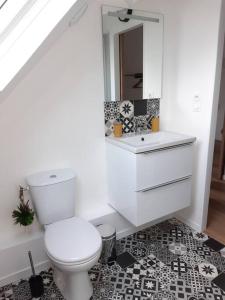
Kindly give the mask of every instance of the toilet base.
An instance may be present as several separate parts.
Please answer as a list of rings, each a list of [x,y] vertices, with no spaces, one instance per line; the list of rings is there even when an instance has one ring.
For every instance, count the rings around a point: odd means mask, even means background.
[[[64,273],[59,270],[56,268],[54,268],[54,280],[57,286],[66,300],[89,300],[92,298],[93,292],[93,287],[91,282],[87,271],[77,272],[77,273],[72,272]]]

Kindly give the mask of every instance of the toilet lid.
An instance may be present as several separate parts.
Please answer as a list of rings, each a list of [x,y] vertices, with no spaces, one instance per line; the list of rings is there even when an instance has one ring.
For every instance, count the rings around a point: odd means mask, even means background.
[[[76,217],[64,220],[55,223],[48,226],[45,233],[45,246],[47,251],[52,258],[66,263],[79,262],[85,261],[91,259],[99,250],[101,246],[102,241],[99,233],[95,227],[90,223],[82,219]]]

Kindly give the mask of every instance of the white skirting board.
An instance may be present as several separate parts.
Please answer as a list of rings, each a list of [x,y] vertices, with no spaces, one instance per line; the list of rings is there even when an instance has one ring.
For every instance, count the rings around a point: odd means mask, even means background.
[[[33,255],[35,266],[37,273],[50,267],[50,263],[45,253],[44,244],[43,233],[41,233],[33,239],[6,249],[0,250],[0,287],[19,280],[29,278],[31,271],[27,254],[28,250],[31,250]],[[92,223],[95,225],[106,223],[111,224],[116,227],[117,233],[117,239],[127,236],[136,232],[144,228],[151,226],[169,218],[173,216],[170,215],[140,227],[136,227],[131,224],[116,212],[111,213],[90,221]]]
[[[182,222],[189,226],[193,229],[198,232],[199,232],[203,231],[201,229],[201,225],[196,223],[189,219],[188,219],[181,214],[183,213],[177,212],[179,213],[175,214],[175,218],[176,218]]]

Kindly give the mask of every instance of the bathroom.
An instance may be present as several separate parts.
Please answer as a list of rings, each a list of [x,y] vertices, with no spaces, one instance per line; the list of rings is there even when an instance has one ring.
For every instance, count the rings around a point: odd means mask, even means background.
[[[218,96],[223,39],[225,28],[223,11],[220,0],[181,0],[151,0],[129,1],[95,0],[88,2],[88,8],[78,21],[64,29],[62,33],[47,40],[20,72],[0,94],[0,134],[1,140],[0,163],[0,196],[0,279],[1,287],[24,278],[28,278],[31,274],[27,253],[28,249],[32,251],[37,273],[49,269],[49,261],[45,253],[43,234],[36,218],[28,229],[14,225],[11,214],[18,204],[18,185],[26,186],[25,176],[46,170],[72,168],[76,174],[76,193],[75,210],[77,215],[95,224],[108,223],[116,226],[118,240],[134,232],[134,228],[109,205],[104,117],[104,86],[101,7],[107,5],[126,8],[131,7],[138,10],[159,13],[164,16],[162,90],[162,96],[160,100],[160,129],[181,133],[196,137],[193,167],[192,199],[190,207],[166,218],[175,217],[199,232],[205,231],[211,174],[213,144],[215,128],[215,117],[218,105]],[[155,225],[162,220],[155,220]],[[223,299],[223,295],[218,299]]]

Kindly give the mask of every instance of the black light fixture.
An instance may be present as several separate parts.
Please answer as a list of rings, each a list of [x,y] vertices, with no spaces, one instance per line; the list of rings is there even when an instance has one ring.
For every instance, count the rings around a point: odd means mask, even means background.
[[[117,18],[122,22],[125,22],[126,23],[130,21],[130,18],[126,18],[122,19],[121,17]],[[133,11],[133,9],[128,9],[127,12],[126,16],[127,15],[132,15]]]

